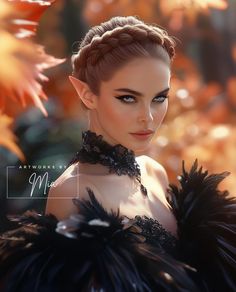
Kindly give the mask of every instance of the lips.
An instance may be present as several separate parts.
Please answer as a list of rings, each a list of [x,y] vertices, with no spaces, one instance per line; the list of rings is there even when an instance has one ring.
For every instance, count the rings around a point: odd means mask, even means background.
[[[130,134],[141,135],[149,135],[154,133],[154,131],[150,130],[144,130],[146,131],[141,131],[132,133]]]
[[[133,133],[130,133],[135,139],[140,141],[144,141],[148,139],[151,139],[149,138],[153,135],[154,131],[150,130],[145,130],[147,131],[141,131]]]

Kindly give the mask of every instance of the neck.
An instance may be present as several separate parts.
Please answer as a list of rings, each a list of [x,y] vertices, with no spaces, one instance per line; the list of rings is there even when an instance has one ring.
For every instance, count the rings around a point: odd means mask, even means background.
[[[114,138],[109,135],[106,130],[102,127],[98,117],[97,114],[96,110],[90,110],[89,113],[89,117],[88,121],[89,125],[88,130],[97,134],[98,135],[102,135],[104,141],[105,141],[109,144],[113,146],[121,143],[118,142],[120,141],[114,140]]]
[[[113,140],[110,136],[106,134],[104,130],[100,127],[96,127],[96,126],[91,124],[89,127],[89,131],[90,131],[96,134],[97,135],[101,135],[103,138],[103,140],[112,146],[119,144],[118,142]]]
[[[82,133],[82,145],[81,149],[77,152],[76,157],[72,160],[70,164],[78,162],[81,164],[102,165],[97,167],[100,168],[99,173],[107,168],[106,173],[115,173],[120,176],[123,175],[127,175],[130,177],[135,177],[139,183],[141,188],[142,193],[147,197],[147,191],[141,183],[141,174],[139,165],[135,159],[134,152],[119,144],[112,145],[103,139],[103,136],[89,130]]]

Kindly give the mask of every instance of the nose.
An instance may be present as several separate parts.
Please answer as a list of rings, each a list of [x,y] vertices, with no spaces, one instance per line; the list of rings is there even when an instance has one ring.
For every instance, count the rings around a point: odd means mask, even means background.
[[[153,121],[153,115],[150,105],[142,105],[140,108],[138,118],[138,120],[144,122],[149,123]]]

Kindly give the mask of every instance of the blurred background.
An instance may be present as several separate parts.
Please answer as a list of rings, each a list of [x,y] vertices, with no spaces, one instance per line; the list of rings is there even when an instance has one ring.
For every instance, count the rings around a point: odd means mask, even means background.
[[[200,165],[211,173],[227,171],[232,173],[220,184],[220,189],[227,189],[231,195],[236,195],[236,22],[236,0],[223,1],[197,0],[103,0],[9,1],[0,0],[0,127],[0,162],[1,166],[0,181],[1,210],[12,212],[22,212],[30,207],[43,212],[49,185],[46,186],[44,199],[40,198],[17,199],[5,200],[10,187],[11,193],[18,197],[27,197],[29,188],[25,182],[26,174],[21,165],[56,165],[56,169],[50,172],[50,181],[56,179],[64,169],[79,148],[81,141],[81,131],[86,128],[86,121],[79,107],[79,100],[68,80],[71,70],[70,56],[76,49],[76,41],[80,41],[90,27],[115,16],[137,15],[145,21],[151,23],[156,23],[168,30],[169,34],[177,37],[177,55],[172,66],[172,80],[168,114],[155,140],[151,146],[148,154],[159,162],[166,168],[170,182],[176,183],[184,161],[188,169],[197,157]]]

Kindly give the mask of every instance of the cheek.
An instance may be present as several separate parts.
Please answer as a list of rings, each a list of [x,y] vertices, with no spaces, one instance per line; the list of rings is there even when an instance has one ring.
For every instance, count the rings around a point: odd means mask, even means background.
[[[163,115],[165,116],[167,112],[168,108],[168,99],[167,99],[164,104],[163,107]]]
[[[168,108],[168,101],[165,102],[153,111],[155,112],[154,116],[155,114],[155,122],[160,123],[161,123],[165,116],[167,112]]]
[[[127,108],[126,108],[123,106],[119,106],[116,101],[111,100],[111,101],[104,103],[106,102],[103,102],[100,108],[99,112],[100,120],[102,119],[104,123],[107,123],[106,126],[109,126],[109,124],[111,125],[112,124],[117,126],[115,127],[123,127],[124,124],[127,124],[127,121],[131,119],[130,111],[127,106]]]

